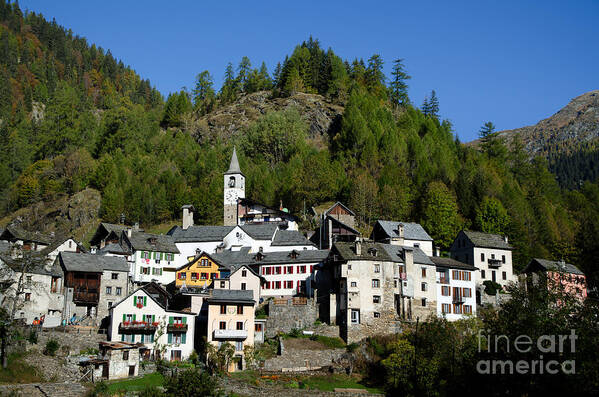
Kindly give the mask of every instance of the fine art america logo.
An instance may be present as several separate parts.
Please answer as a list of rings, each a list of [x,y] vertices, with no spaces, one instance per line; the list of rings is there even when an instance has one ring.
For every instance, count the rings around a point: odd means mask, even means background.
[[[498,335],[484,334],[484,330],[480,330],[478,336],[478,352],[501,356],[508,354],[516,358],[518,354],[527,355],[521,359],[491,359],[477,361],[477,372],[481,374],[556,374],[560,372],[567,374],[575,374],[575,360],[558,360],[552,358],[571,356],[576,352],[575,341],[579,338],[572,329],[569,335],[541,335],[535,340],[527,335],[519,335],[512,341],[507,335]],[[552,360],[544,359],[543,354],[550,355]],[[529,359],[531,352],[534,359]]]

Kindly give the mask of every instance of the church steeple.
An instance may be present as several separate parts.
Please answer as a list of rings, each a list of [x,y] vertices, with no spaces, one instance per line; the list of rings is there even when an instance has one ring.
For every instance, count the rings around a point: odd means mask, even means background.
[[[231,159],[229,168],[225,174],[243,174],[240,169],[239,163],[236,152],[236,147],[234,147],[233,152]]]

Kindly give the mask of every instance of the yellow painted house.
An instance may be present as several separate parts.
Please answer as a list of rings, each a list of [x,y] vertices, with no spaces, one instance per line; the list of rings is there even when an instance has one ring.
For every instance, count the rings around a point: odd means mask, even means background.
[[[210,286],[213,280],[220,277],[219,265],[205,252],[193,257],[188,257],[188,263],[177,269],[176,274],[176,287],[179,288],[184,285],[187,287],[199,287]]]

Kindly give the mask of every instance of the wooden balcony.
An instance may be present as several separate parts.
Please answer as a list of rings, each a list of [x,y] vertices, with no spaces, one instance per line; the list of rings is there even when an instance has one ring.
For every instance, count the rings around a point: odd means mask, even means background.
[[[167,331],[170,332],[187,332],[188,328],[188,325],[183,323],[173,323],[167,325]]]
[[[499,259],[488,259],[488,266],[491,268],[497,268],[501,266],[502,265],[502,261]]]
[[[242,339],[240,340],[246,339],[248,335],[248,331],[246,330],[222,330],[218,329],[220,330],[214,330],[213,333],[213,338],[216,339]]]
[[[74,292],[73,295],[73,302],[77,304],[90,304],[97,305],[99,300],[99,294],[100,293],[96,292],[82,291],[84,292]]]
[[[453,303],[458,304],[460,304],[464,302],[464,297],[460,294],[458,295],[453,295],[452,299]]]
[[[137,333],[150,332],[154,332],[157,330],[159,323],[157,322],[150,323],[148,322],[141,322],[137,321],[127,322],[128,321],[119,323],[119,333],[132,333],[139,332]]]

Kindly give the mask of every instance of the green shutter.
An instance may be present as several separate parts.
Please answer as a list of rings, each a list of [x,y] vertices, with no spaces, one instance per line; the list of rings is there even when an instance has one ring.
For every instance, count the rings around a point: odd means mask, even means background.
[[[136,316],[137,315],[133,314],[133,321],[136,321]]]
[[[125,335],[123,334],[121,334],[121,341],[124,341],[125,339]]]
[[[181,341],[182,339],[182,344],[185,344],[186,342],[186,333],[184,333],[182,334],[182,338]]]
[[[152,315],[152,322],[155,322],[155,315]]]
[[[150,342],[153,343],[154,341],[154,334],[151,334],[151,338]]]
[[[168,343],[171,344],[172,344],[172,333],[168,333],[167,336],[168,334]]]
[[[144,308],[147,304],[147,298],[145,295],[143,298],[143,302]]]
[[[126,314],[123,314],[123,322],[127,321],[126,320]]]
[[[160,260],[164,259],[163,258],[163,254],[164,253],[160,252]]]
[[[169,316],[169,324],[173,324],[174,320],[175,319],[171,316]]]
[[[182,317],[182,323],[185,324],[186,324],[186,317]]]

